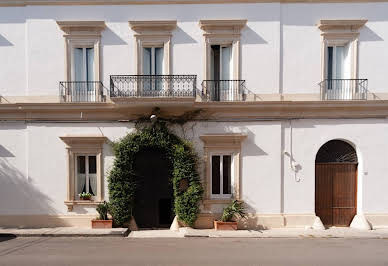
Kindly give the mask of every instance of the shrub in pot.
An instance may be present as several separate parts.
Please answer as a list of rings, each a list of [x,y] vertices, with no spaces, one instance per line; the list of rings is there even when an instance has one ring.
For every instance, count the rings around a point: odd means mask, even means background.
[[[236,219],[240,219],[246,217],[245,209],[242,201],[234,200],[234,201],[224,208],[223,213],[221,219],[221,221],[214,221],[214,228],[217,230],[237,230],[237,223]]]
[[[97,205],[96,209],[99,214],[99,215],[98,219],[92,220],[92,228],[112,228],[112,220],[108,220],[109,205],[105,200],[104,202]]]

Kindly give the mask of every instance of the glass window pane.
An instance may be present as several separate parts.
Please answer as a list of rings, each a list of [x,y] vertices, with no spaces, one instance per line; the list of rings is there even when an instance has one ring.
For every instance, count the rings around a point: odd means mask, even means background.
[[[162,48],[155,48],[155,74],[158,75],[163,75],[163,67],[164,49]]]
[[[89,174],[89,192],[94,196],[96,195],[97,189],[97,175],[95,174]]]
[[[212,45],[211,48],[211,57],[212,55],[211,62],[211,71],[212,79],[215,80],[220,80],[220,46],[218,45]]]
[[[231,67],[232,66],[231,61],[231,47],[229,46],[227,47],[222,47],[222,74],[221,79],[224,80],[230,80],[232,79],[231,74],[232,74]]]
[[[74,74],[74,80],[72,81],[84,81],[84,75],[83,56],[83,48],[75,48],[74,51],[74,60],[73,64]]]
[[[220,194],[220,156],[212,156],[212,194]]]
[[[85,156],[77,156],[77,172],[76,191],[76,195],[77,195],[83,192],[86,192],[86,183],[85,164]]]
[[[231,156],[229,155],[224,155],[223,158],[223,194],[231,194]]]
[[[146,75],[151,75],[151,49],[153,48],[143,48],[143,74]]]
[[[327,65],[328,63],[327,68],[327,78],[329,79],[333,79],[333,47],[328,47],[328,52]]]
[[[86,77],[86,81],[94,81],[94,48],[86,48],[86,72],[87,76]]]
[[[336,63],[336,78],[339,79],[343,79],[344,77],[344,70],[345,52],[345,47],[343,46],[337,46],[336,49],[336,59],[335,57]]]
[[[77,156],[77,163],[78,173],[85,174],[85,156]]]
[[[96,156],[89,156],[89,174],[95,174],[96,172]]]

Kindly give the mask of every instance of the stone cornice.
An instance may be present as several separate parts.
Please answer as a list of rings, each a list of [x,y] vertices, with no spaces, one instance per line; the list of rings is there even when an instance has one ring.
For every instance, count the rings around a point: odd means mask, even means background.
[[[86,104],[69,103],[47,104],[36,103],[22,104],[0,104],[0,120],[5,121],[68,121],[77,122],[100,121],[112,122],[116,121],[131,121],[150,113],[155,106],[160,107],[164,115],[179,116],[185,112],[199,109],[203,110],[204,115],[197,119],[234,121],[243,120],[254,120],[261,119],[268,120],[291,119],[316,118],[388,118],[388,100],[372,100],[370,101],[306,101],[302,102],[282,101],[250,102],[232,102],[228,103],[222,102],[187,102],[183,105],[178,102],[164,102],[152,103],[154,102],[137,103],[131,102],[127,104],[102,103]]]
[[[388,2],[388,0],[109,0],[111,1],[103,0],[0,0],[0,6],[17,6],[40,5],[139,5],[172,4],[215,4],[238,3],[358,3],[381,2]]]
[[[204,34],[235,34],[239,35],[242,28],[246,25],[247,21],[248,20],[242,19],[231,19],[229,20],[200,20],[199,25],[201,29],[206,33]]]
[[[129,25],[133,31],[137,32],[139,34],[171,34],[174,29],[175,29],[177,25],[177,21],[175,20],[153,20],[149,21],[129,21]]]
[[[106,27],[106,25],[104,21],[57,21],[57,23],[61,30],[65,32],[65,33],[69,35],[73,35],[89,33],[100,35],[102,30],[103,31]]]
[[[328,30],[332,29],[345,30],[356,31],[358,30],[366,24],[367,20],[361,20],[357,19],[359,20],[320,20],[318,26],[319,29],[324,30]]]
[[[204,143],[206,148],[207,147],[220,147],[218,146],[227,147],[231,147],[235,148],[236,147],[240,147],[243,140],[244,141],[247,137],[247,135],[234,133],[229,133],[231,134],[217,134],[201,135],[200,138]]]
[[[65,136],[59,137],[69,148],[74,147],[81,145],[86,145],[97,146],[101,147],[106,141],[108,137],[103,136],[87,135],[74,135],[72,136]]]

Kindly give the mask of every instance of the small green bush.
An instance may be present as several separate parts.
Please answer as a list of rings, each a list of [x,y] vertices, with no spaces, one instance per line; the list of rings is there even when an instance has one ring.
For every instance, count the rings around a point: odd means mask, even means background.
[[[224,208],[223,213],[221,220],[223,222],[229,222],[233,220],[233,218],[245,218],[246,216],[245,209],[242,201],[234,200],[234,201]]]
[[[97,205],[96,210],[99,214],[99,220],[108,220],[109,205],[108,204],[105,200],[104,202]]]
[[[152,148],[164,151],[171,166],[171,176],[173,188],[174,204],[174,211],[179,220],[192,227],[197,217],[199,210],[199,203],[202,198],[203,191],[199,176],[197,169],[197,156],[191,144],[170,132],[164,122],[157,122],[154,124],[144,128],[135,133],[129,134],[113,145],[115,156],[114,165],[108,178],[108,184],[110,199],[110,210],[115,222],[118,226],[122,226],[130,220],[134,207],[134,200],[137,182],[137,176],[134,170],[134,163],[137,153],[145,149]]]

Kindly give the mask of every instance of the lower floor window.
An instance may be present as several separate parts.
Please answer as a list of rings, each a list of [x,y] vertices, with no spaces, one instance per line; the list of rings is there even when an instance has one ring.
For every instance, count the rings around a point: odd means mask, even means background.
[[[211,155],[211,171],[212,191],[212,195],[216,197],[219,196],[231,196],[232,186],[232,170],[231,172],[232,166],[232,155],[229,154],[225,155]]]
[[[79,195],[81,193],[89,193],[96,197],[97,191],[97,174],[96,155],[77,155],[77,165],[76,170],[77,168],[76,179],[76,195]]]

